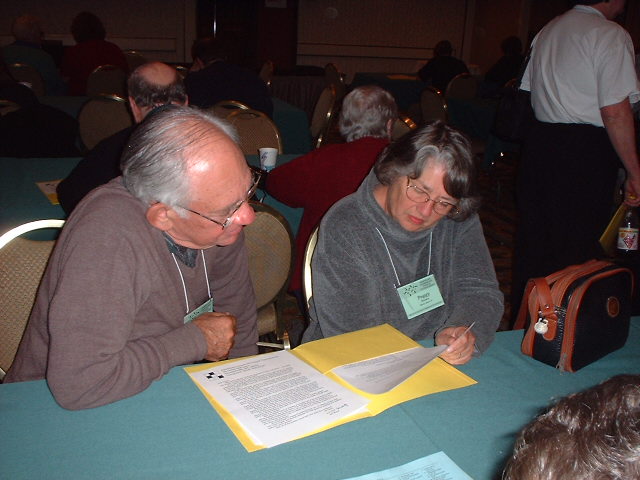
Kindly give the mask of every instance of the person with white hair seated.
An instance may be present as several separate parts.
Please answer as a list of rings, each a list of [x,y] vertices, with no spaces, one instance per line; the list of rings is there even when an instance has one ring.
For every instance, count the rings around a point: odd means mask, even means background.
[[[396,103],[392,96],[382,88],[375,86],[363,86],[355,89],[344,98],[339,119],[339,130],[346,143],[326,145],[279,167],[269,173],[266,184],[267,191],[278,200],[290,206],[304,208],[304,212],[296,239],[296,250],[297,254],[295,268],[289,290],[299,296],[301,291],[303,257],[306,244],[312,232],[326,211],[338,200],[356,190],[373,165],[377,156],[389,142],[393,124],[398,114]]]

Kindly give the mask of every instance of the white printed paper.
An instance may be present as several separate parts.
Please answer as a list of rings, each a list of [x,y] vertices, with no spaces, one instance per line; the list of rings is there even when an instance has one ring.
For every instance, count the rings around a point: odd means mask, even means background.
[[[447,344],[430,348],[418,347],[374,358],[337,367],[333,371],[344,380],[354,387],[371,394],[379,394],[384,393],[396,387],[434,359],[447,348]]]
[[[383,471],[373,473],[351,478],[345,480],[474,480],[461,469],[443,452],[439,452],[406,464]]]
[[[223,364],[212,364],[210,369],[190,373],[191,377],[231,413],[251,437],[254,443],[270,447],[290,441],[350,415],[363,411],[368,401],[326,377],[288,351],[280,351]]]

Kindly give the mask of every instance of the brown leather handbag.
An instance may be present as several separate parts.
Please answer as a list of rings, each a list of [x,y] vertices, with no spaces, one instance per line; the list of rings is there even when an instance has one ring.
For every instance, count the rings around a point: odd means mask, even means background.
[[[564,371],[573,372],[622,347],[628,336],[633,288],[633,275],[630,270],[606,261],[591,260],[583,264],[570,266],[546,277],[530,279],[527,285],[514,329],[526,327],[521,349],[524,354]]]

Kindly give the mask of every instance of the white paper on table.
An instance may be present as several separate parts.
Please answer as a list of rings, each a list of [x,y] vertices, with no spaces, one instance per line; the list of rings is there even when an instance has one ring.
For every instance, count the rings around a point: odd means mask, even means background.
[[[333,422],[364,410],[369,401],[333,381],[288,351],[284,350],[219,365],[213,364],[211,368],[188,374],[236,418],[255,444],[270,447],[287,442],[314,431]]]
[[[335,367],[332,371],[353,386],[368,393],[375,394],[384,393],[396,387],[434,359],[447,348],[447,344],[430,348],[425,348],[420,346],[406,350],[385,355],[362,361]]]
[[[386,470],[351,478],[346,480],[474,480],[461,469],[443,452],[436,453],[416,460],[406,464]]]

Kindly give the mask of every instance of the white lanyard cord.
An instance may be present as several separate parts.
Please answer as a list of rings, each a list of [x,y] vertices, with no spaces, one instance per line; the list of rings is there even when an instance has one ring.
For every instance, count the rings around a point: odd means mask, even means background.
[[[393,286],[400,287],[400,281],[396,269],[386,242],[379,229],[376,226],[375,229],[378,233],[383,242],[384,245],[395,275],[397,284]],[[430,234],[429,257],[428,266],[428,270],[427,275],[431,274],[430,273],[431,256],[432,248],[432,237],[433,231],[431,231]]]
[[[187,315],[189,312],[189,306],[187,293],[186,286],[183,276],[175,256],[174,253],[171,253],[172,257],[177,268],[179,273],[183,288],[184,296],[185,297],[186,311]],[[208,294],[208,298],[211,299],[211,293],[207,270],[203,250],[201,250],[203,264],[206,282]]]

